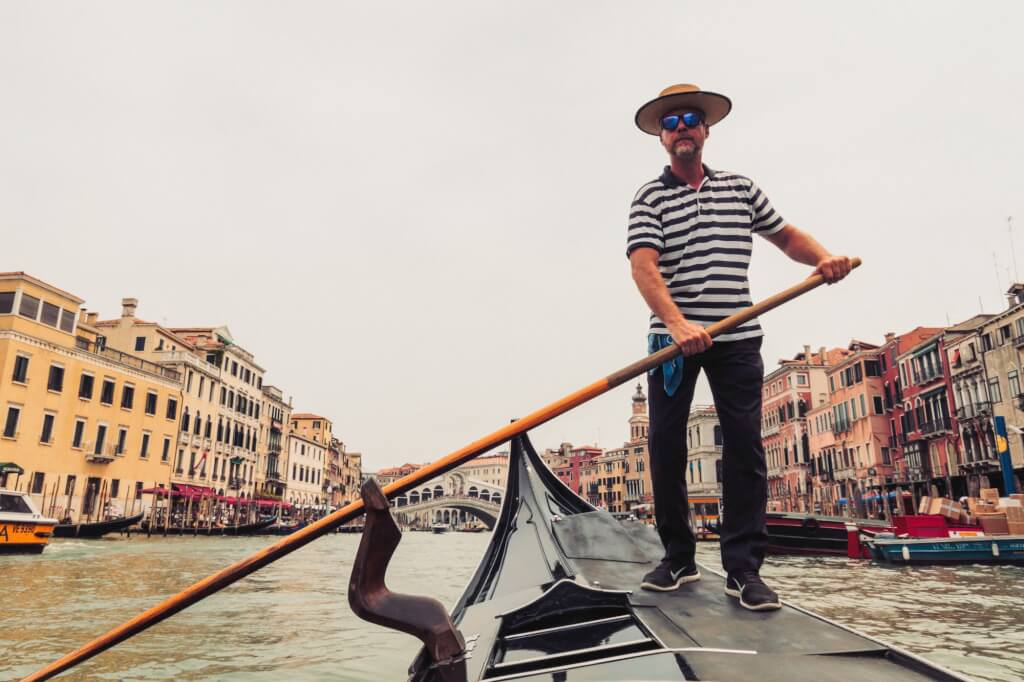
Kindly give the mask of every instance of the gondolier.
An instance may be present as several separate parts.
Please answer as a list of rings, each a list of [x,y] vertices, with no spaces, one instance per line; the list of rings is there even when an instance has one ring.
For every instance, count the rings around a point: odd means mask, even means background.
[[[641,186],[632,202],[628,227],[627,250],[634,281],[652,312],[648,343],[651,353],[675,342],[685,355],[649,373],[650,418],[649,445],[657,530],[666,553],[660,565],[643,578],[642,588],[667,592],[701,577],[695,563],[695,538],[689,524],[685,472],[687,457],[686,426],[696,380],[701,370],[707,374],[723,435],[723,520],[721,538],[722,563],[728,574],[725,591],[748,610],[779,609],[779,598],[758,576],[767,543],[765,520],[767,489],[765,457],[761,441],[761,397],[764,369],[760,352],[762,332],[755,318],[711,340],[705,327],[751,305],[747,274],[754,233],[764,237],[797,262],[812,266],[829,284],[844,278],[851,269],[850,258],[832,255],[811,236],[784,221],[753,181],[737,173],[712,169],[703,164],[703,148],[711,128],[729,113],[732,102],[725,96],[685,84],[670,86],[638,110],[634,121],[642,131],[658,137],[670,160],[659,177]]]

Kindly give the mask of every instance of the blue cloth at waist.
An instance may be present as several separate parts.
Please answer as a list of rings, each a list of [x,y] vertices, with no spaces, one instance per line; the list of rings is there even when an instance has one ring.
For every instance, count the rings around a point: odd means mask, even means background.
[[[663,363],[660,367],[662,369],[664,388],[667,395],[672,396],[681,384],[683,375],[684,357],[680,355],[667,362]],[[652,333],[648,335],[648,355],[653,354],[666,347],[674,345],[671,335]],[[657,368],[648,371],[652,375]]]

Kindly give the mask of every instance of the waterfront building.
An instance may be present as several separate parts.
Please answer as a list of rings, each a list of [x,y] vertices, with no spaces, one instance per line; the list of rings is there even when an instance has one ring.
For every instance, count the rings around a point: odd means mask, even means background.
[[[881,347],[886,361],[883,367],[883,382],[884,400],[889,418],[889,437],[890,455],[893,461],[894,479],[892,488],[912,489],[904,448],[907,438],[903,431],[905,419],[903,392],[903,386],[898,358],[913,347],[942,332],[944,328],[919,326],[899,336],[891,332],[885,333],[885,340]]]
[[[300,509],[323,509],[328,501],[324,489],[324,477],[327,458],[327,446],[293,429],[287,436],[287,448],[288,457],[286,471],[285,500]]]
[[[848,347],[848,354],[826,370],[831,411],[829,422],[834,435],[833,446],[835,453],[831,461],[830,478],[836,481],[838,498],[848,500],[848,510],[856,510],[858,516],[866,515],[864,501],[880,501],[886,485],[894,481],[893,457],[889,441],[889,420],[886,409],[883,373],[888,361],[885,350],[877,345],[855,340]],[[872,512],[878,512],[883,506],[879,505],[872,508]]]
[[[257,495],[264,499],[275,500],[283,500],[286,490],[286,473],[288,468],[287,445],[290,428],[292,407],[290,401],[286,402],[281,389],[265,383],[262,388],[264,399],[264,408],[261,412],[261,433],[264,437],[261,441],[257,461]]]
[[[988,314],[980,314],[943,331],[943,344],[946,362],[949,369],[953,415],[958,441],[957,471],[952,476],[954,488],[977,497],[982,487],[989,487],[988,481],[982,482],[979,477],[991,472],[998,474],[999,465],[995,447],[994,425],[992,419],[992,404],[988,399],[988,377],[981,348],[982,338],[979,332],[985,322],[995,316]]]
[[[222,382],[220,368],[209,362],[190,341],[161,325],[137,318],[138,299],[123,297],[121,318],[97,321],[96,325],[106,339],[107,346],[136,354],[145,359],[172,369],[182,377],[179,429],[176,448],[174,452],[171,482],[209,488],[225,487],[226,475],[222,477],[220,463],[227,458],[223,438],[214,439],[214,424],[220,422],[221,431],[223,426],[218,397]]]
[[[508,472],[509,456],[508,452],[499,452],[492,455],[485,455],[478,457],[459,467],[455,470],[463,475],[466,481],[464,488],[468,494],[472,495],[472,488],[474,483],[482,485],[481,489],[486,488],[492,490],[504,490]]]
[[[1024,364],[1021,351],[1024,346],[1024,284],[1016,283],[1007,290],[1007,309],[989,318],[978,330],[993,417],[1002,416],[1007,426],[1009,447],[1012,465],[1018,478],[1018,488],[1024,473],[1024,394],[1021,389],[1022,375]],[[993,486],[1002,489],[1003,485],[996,461],[984,460],[977,472],[987,477]]]
[[[77,520],[100,517],[99,499],[108,500],[110,513],[138,512],[146,505],[141,490],[168,482],[177,439],[177,423],[183,399],[180,372],[110,346],[97,325],[97,315],[82,308],[83,299],[21,272],[0,273],[0,406],[3,421],[0,436],[0,461],[15,462],[25,474],[8,479],[8,485],[30,493],[45,514]]]
[[[339,508],[360,497],[360,488],[362,476],[361,465],[361,453],[348,453],[345,443],[333,437],[328,445],[328,465],[325,474],[329,496],[329,501],[332,507]]]
[[[916,496],[937,494],[947,496],[955,495],[950,478],[957,470],[957,432],[951,414],[951,383],[943,342],[943,329],[897,356],[903,400],[900,430],[902,435],[903,459],[908,480]]]
[[[716,410],[713,405],[691,407],[687,429],[688,454],[687,473],[687,489],[690,497],[705,496],[713,497],[722,495],[722,458],[723,436]]]
[[[561,443],[558,449],[547,449],[541,456],[555,475],[568,487],[577,494],[582,494],[580,474],[583,466],[603,453],[603,449],[592,445],[574,446],[570,443]]]
[[[808,444],[810,449],[812,490],[811,512],[832,515],[843,513],[840,502],[843,498],[836,476],[837,464],[841,463],[835,436],[832,403],[823,395],[814,397],[815,403],[807,413],[808,435]]]
[[[333,424],[327,419],[319,415],[311,413],[294,413],[291,418],[291,424],[292,430],[300,435],[324,446],[329,445],[333,437]]]
[[[766,457],[769,494],[768,509],[779,511],[808,511],[812,497],[810,491],[810,446],[806,415],[813,405],[812,396],[827,395],[826,368],[848,354],[849,350],[839,349],[827,352],[823,347],[813,354],[807,345],[792,359],[779,359],[779,367],[764,378],[762,401],[762,440]]]

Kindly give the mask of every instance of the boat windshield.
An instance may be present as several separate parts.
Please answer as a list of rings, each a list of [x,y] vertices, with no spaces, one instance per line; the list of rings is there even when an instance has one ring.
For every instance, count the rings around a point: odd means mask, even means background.
[[[6,494],[0,494],[0,512],[7,512],[31,514],[32,510],[21,496]]]

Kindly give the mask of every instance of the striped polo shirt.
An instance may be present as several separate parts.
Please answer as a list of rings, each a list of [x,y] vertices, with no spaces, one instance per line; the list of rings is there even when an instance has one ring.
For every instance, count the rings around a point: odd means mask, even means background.
[[[764,236],[776,233],[785,226],[785,222],[758,187],[747,177],[727,171],[716,171],[704,166],[705,176],[699,188],[695,189],[679,181],[667,166],[659,178],[643,185],[636,193],[630,211],[627,242],[627,256],[638,248],[654,248],[659,254],[658,265],[669,291],[685,318],[706,327],[752,305],[747,275],[752,249],[752,237],[754,233]],[[728,333],[716,337],[716,341],[731,341],[760,337],[762,332],[756,317]],[[666,334],[667,330],[662,321],[652,314],[650,333]]]

